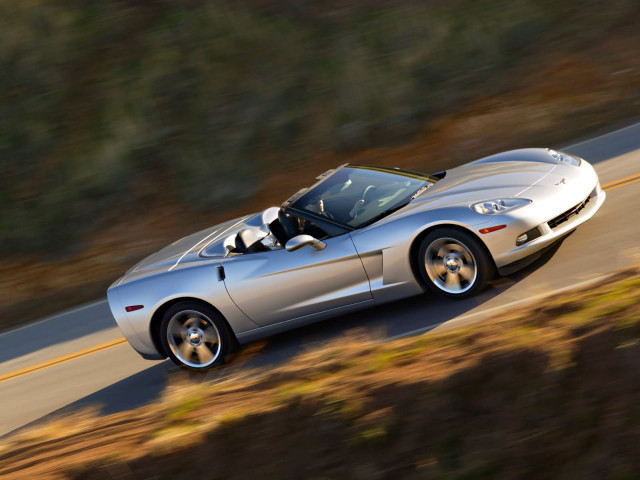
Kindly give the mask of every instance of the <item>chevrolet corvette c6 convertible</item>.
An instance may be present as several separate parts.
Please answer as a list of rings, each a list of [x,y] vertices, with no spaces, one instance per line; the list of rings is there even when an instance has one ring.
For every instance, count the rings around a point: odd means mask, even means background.
[[[315,184],[296,193],[281,205],[223,223],[177,241],[138,263],[108,289],[107,295],[114,318],[133,348],[147,359],[171,358],[176,364],[199,371],[221,363],[232,346],[337,315],[433,290],[447,297],[462,298],[478,293],[496,274],[508,274],[528,264],[549,247],[595,214],[606,198],[591,164],[570,154],[547,149],[523,149],[497,154],[445,171],[430,175],[391,168],[346,164],[319,176]]]

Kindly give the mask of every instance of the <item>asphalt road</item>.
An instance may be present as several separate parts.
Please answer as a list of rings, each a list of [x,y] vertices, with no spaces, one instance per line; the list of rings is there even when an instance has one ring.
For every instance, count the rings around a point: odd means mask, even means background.
[[[640,213],[640,182],[633,178],[640,173],[640,122],[624,129],[564,148],[585,158],[594,164],[603,186],[629,177],[629,181],[609,186],[607,200],[596,216],[563,241],[561,245],[523,271],[498,281],[479,296],[462,301],[450,301],[427,294],[331,320],[273,337],[266,341],[261,351],[249,361],[249,366],[268,366],[284,362],[302,350],[306,350],[355,328],[361,328],[387,338],[421,334],[433,328],[452,328],[473,321],[490,320],[496,312],[561,289],[569,290],[585,283],[594,282],[610,272],[640,263]],[[71,310],[0,335],[0,436],[50,415],[88,405],[98,405],[106,414],[146,404],[157,399],[170,377],[188,375],[167,362],[144,361],[121,339],[122,335],[111,316],[105,300]]]

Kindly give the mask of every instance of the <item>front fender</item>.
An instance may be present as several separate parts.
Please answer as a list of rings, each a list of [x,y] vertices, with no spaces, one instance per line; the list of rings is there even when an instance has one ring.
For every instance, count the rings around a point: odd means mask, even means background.
[[[446,207],[389,219],[382,223],[375,224],[350,234],[369,277],[373,296],[377,300],[385,302],[411,295],[422,293],[423,289],[412,268],[411,247],[418,237],[426,230],[441,226],[455,226],[472,232],[477,235],[478,230],[491,220],[485,216],[480,215],[465,206]]]

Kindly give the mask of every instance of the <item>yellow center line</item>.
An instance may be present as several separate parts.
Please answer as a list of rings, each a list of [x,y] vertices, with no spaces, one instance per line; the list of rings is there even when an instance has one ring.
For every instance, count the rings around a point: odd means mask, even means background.
[[[0,383],[39,371],[80,358],[102,351],[121,345],[127,342],[125,338],[122,337],[117,339],[78,351],[66,355],[44,362],[15,371],[0,376]]]
[[[631,184],[640,181],[640,174],[635,174],[630,176],[619,179],[615,181],[610,182],[601,186],[602,189],[606,190],[610,190]]]
[[[13,379],[27,375],[61,364],[121,345],[127,342],[125,338],[122,337],[117,339],[62,356],[54,359],[31,366],[12,372],[0,376],[0,383]],[[601,185],[602,190],[610,190],[635,183],[640,181],[640,173]]]

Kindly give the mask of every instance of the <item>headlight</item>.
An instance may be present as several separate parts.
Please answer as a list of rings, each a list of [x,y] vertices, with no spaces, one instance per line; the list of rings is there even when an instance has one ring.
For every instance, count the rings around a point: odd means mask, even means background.
[[[478,213],[485,215],[491,215],[502,214],[515,209],[520,208],[532,202],[530,201],[532,200],[519,198],[506,198],[504,199],[499,199],[484,201],[470,205],[470,208]]]
[[[561,152],[550,149],[547,149],[549,155],[553,158],[559,163],[564,163],[570,165],[576,166],[580,166],[580,158]]]

